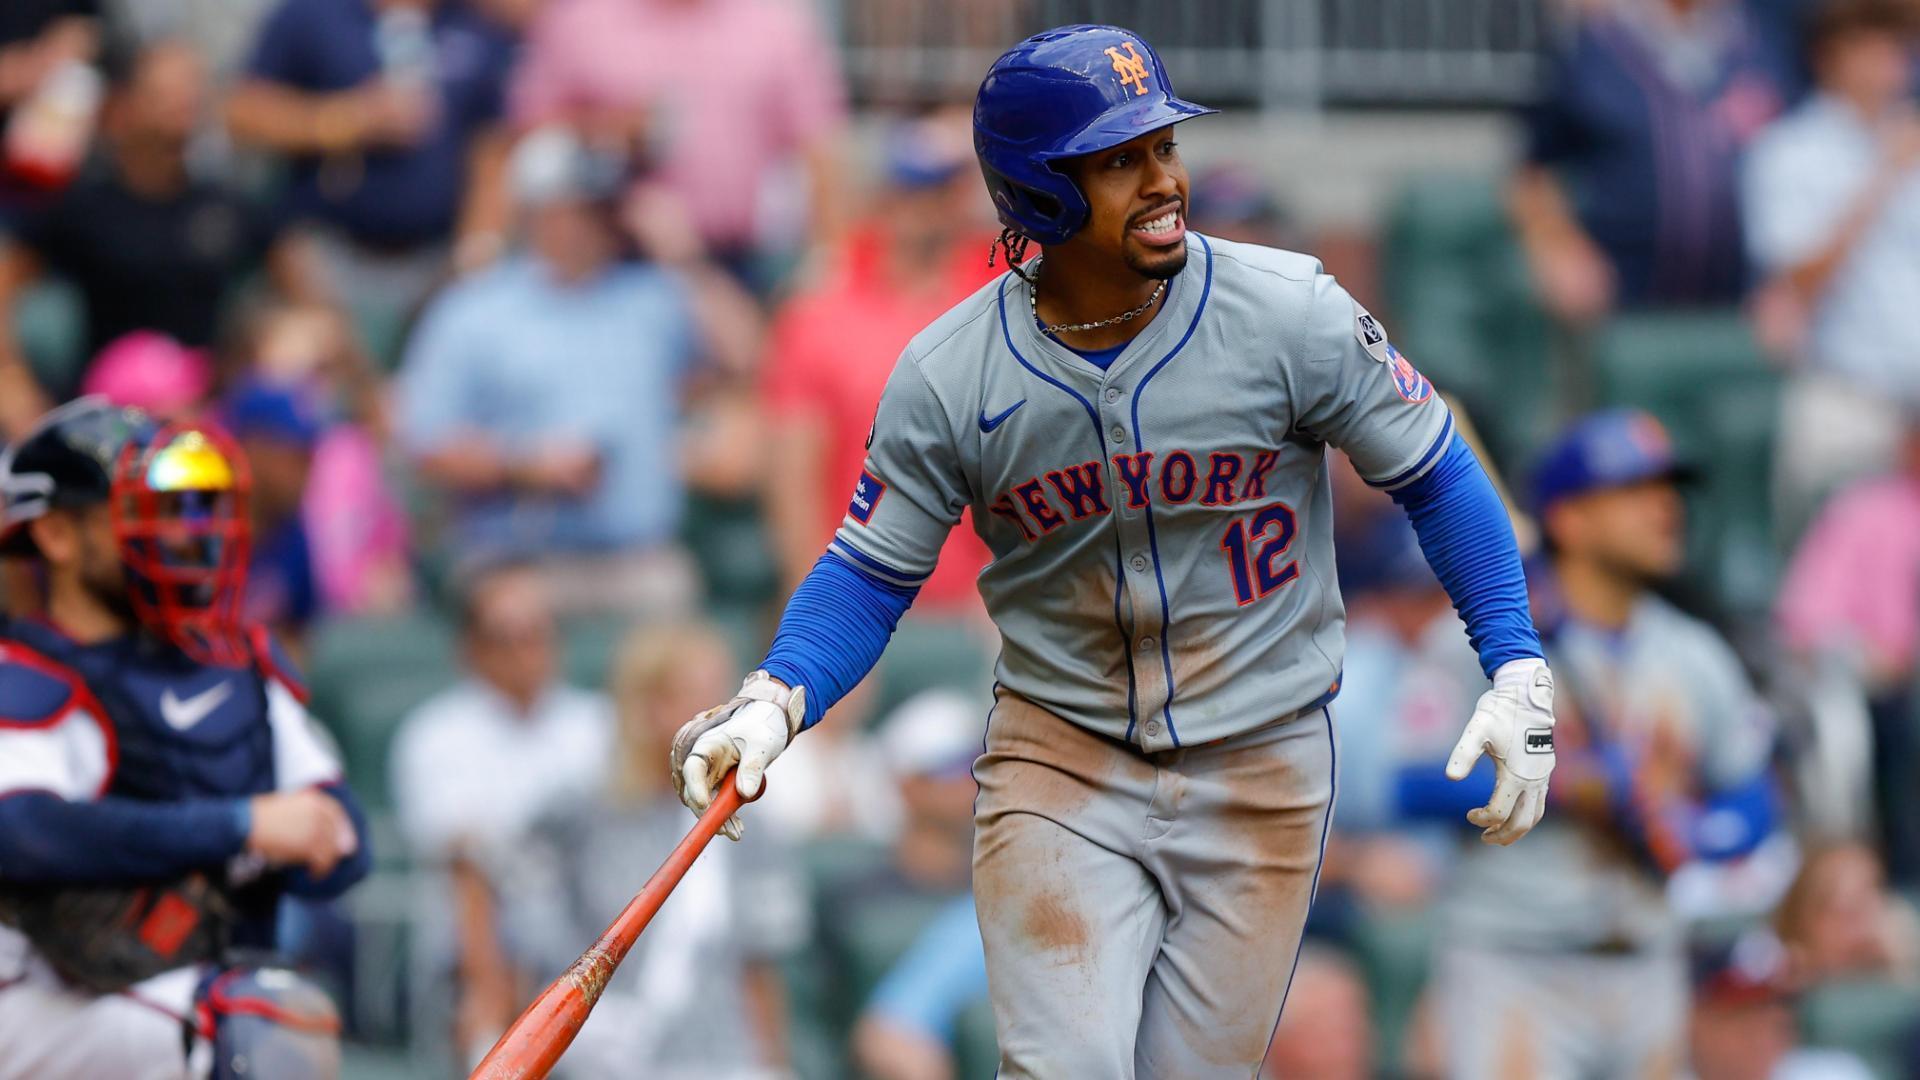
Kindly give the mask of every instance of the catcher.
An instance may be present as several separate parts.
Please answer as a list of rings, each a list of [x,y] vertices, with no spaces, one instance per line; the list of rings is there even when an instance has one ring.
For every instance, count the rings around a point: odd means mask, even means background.
[[[224,434],[204,426],[156,426],[141,413],[85,398],[49,413],[27,437],[0,456],[0,553],[33,560],[44,587],[44,617],[0,619],[0,1079],[70,1077],[159,1078],[262,1076],[295,1079],[338,1075],[337,1017],[327,996],[289,971],[264,962],[281,896],[335,897],[367,873],[364,821],[332,754],[305,712],[303,688],[274,642],[237,618],[249,549],[246,463]]]

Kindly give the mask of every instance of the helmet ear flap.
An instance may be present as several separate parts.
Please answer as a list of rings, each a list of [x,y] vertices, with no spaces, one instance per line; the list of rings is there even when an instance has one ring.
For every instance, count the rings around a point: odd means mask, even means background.
[[[1068,178],[1042,164],[1035,178],[1045,185],[1018,181],[983,163],[983,168],[991,196],[1004,222],[1009,218],[1018,223],[1019,229],[1043,245],[1065,242],[1086,223],[1089,206],[1077,186]]]

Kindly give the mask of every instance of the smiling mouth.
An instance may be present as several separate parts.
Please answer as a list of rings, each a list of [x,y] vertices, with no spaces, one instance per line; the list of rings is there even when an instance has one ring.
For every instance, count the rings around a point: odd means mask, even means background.
[[[1183,236],[1184,231],[1180,204],[1174,203],[1144,219],[1136,219],[1130,226],[1130,231],[1148,242],[1168,243]]]

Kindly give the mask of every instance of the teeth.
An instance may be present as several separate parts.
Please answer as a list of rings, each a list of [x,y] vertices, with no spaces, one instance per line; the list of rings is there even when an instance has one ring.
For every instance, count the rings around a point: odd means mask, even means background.
[[[1169,232],[1174,228],[1177,218],[1177,213],[1170,211],[1160,217],[1142,223],[1138,228],[1142,231],[1150,233],[1164,233]]]

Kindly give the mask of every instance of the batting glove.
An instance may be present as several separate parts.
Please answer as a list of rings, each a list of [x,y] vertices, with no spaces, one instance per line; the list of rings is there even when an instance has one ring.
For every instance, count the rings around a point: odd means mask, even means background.
[[[800,728],[806,706],[804,688],[789,688],[764,671],[755,671],[747,677],[738,695],[723,705],[701,713],[679,729],[672,743],[670,768],[677,795],[697,816],[712,803],[715,783],[736,766],[735,785],[742,798],[751,799],[759,795],[767,766],[783,751]],[[721,831],[732,840],[740,840],[743,827],[736,813],[728,818]]]
[[[1549,777],[1555,763],[1553,736],[1553,678],[1544,661],[1535,657],[1507,662],[1494,672],[1492,689],[1481,696],[1463,734],[1448,759],[1446,774],[1453,781],[1465,780],[1483,753],[1495,761],[1496,785],[1489,803],[1466,814],[1470,823],[1483,829],[1482,839],[1490,844],[1509,845],[1524,835],[1543,817]]]

